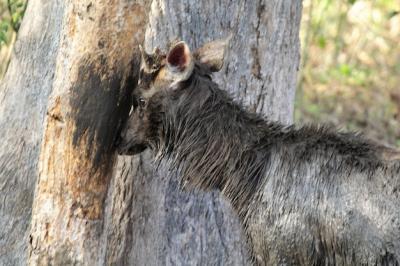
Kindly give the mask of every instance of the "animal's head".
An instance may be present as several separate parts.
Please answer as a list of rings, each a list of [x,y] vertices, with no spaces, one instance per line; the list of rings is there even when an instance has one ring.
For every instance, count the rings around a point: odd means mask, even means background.
[[[132,105],[128,120],[122,130],[118,146],[118,153],[132,155],[143,151],[153,143],[157,142],[159,137],[165,108],[169,108],[164,101],[167,94],[172,92],[179,93],[179,90],[184,90],[184,84],[194,75],[196,75],[196,68],[200,66],[210,72],[215,72],[221,69],[228,40],[219,40],[207,44],[192,53],[186,43],[181,41],[173,43],[166,54],[162,53],[159,49],[155,49],[151,54],[146,53],[141,46],[141,63],[138,84],[134,91]]]

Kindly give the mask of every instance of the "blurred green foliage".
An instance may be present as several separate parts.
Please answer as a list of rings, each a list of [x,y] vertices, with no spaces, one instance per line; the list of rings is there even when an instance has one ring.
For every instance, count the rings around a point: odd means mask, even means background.
[[[0,46],[7,44],[7,34],[9,27],[9,23],[6,21],[0,20]]]
[[[24,14],[26,6],[26,0],[0,0],[0,46],[9,44],[12,31],[17,32],[20,26],[22,18]]]
[[[0,80],[4,74],[8,64],[10,58],[12,46],[15,39],[16,34],[18,31],[26,8],[27,0],[0,0]]]
[[[370,137],[382,142],[400,146],[400,0],[303,0],[304,5],[301,31],[302,51],[302,60],[297,92],[295,117],[296,121],[303,123],[317,122],[322,123],[328,123],[349,130],[361,131]]]

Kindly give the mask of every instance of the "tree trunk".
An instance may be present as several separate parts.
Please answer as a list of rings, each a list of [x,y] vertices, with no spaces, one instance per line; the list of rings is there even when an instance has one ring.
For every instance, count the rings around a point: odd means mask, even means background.
[[[1,138],[0,145],[0,265],[26,265],[29,228],[34,188],[37,177],[37,169],[39,150],[43,132],[43,123],[46,111],[48,94],[52,91],[56,61],[59,48],[59,33],[62,27],[62,15],[64,11],[64,4],[60,1],[31,0],[28,4],[25,17],[19,31],[17,40],[14,47],[11,61],[7,72],[0,84],[0,134]]]
[[[138,45],[142,43],[144,38],[144,29],[147,22],[147,12],[145,4],[140,1],[80,1],[65,1],[64,26],[60,34],[61,40],[56,65],[53,89],[48,106],[47,116],[39,161],[39,172],[32,212],[29,259],[30,265],[44,265],[81,264],[94,265],[102,261],[101,242],[101,232],[103,228],[104,203],[115,159],[114,144],[120,126],[127,117],[129,110],[130,94],[137,80],[132,74],[138,71],[139,62],[131,59],[138,58]]]
[[[238,220],[227,202],[216,193],[190,192],[181,191],[177,185],[176,177],[169,174],[164,167],[157,172],[152,168],[149,153],[142,156],[119,158],[118,167],[108,195],[107,207],[108,253],[106,257],[108,263],[131,265],[241,265],[248,264],[246,249]],[[264,113],[271,119],[291,124],[293,109],[296,77],[299,61],[299,41],[298,37],[301,13],[301,1],[234,1],[157,0],[152,2],[145,42],[148,52],[157,46],[165,49],[168,42],[178,37],[188,42],[192,48],[196,48],[208,41],[232,35],[224,67],[215,77],[215,81],[224,89],[232,93],[236,99],[249,106],[251,110]]]
[[[132,157],[118,157],[117,167],[113,167],[115,160],[112,144],[119,125],[128,111],[126,101],[135,81],[137,66],[133,55],[138,44],[143,41],[146,27],[145,44],[149,51],[156,46],[165,48],[168,41],[179,37],[195,48],[210,40],[232,36],[224,66],[221,72],[215,75],[216,82],[253,110],[267,114],[270,118],[290,123],[292,118],[295,84],[299,58],[299,44],[298,35],[301,12],[301,1],[262,0],[258,1],[230,1],[158,0],[148,1],[88,1],[54,1],[30,0],[18,38],[10,67],[0,88],[0,131],[2,138],[0,153],[0,265],[25,265],[28,260],[27,247],[29,243],[29,263],[33,265],[64,264],[106,265],[240,265],[247,264],[246,249],[239,224],[229,205],[216,193],[186,192],[178,190],[176,177],[163,168],[155,172],[148,154]],[[31,218],[31,208],[35,189],[35,196]]]

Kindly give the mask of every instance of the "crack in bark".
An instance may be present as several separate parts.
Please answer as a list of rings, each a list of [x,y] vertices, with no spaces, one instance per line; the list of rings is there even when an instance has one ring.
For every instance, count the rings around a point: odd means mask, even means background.
[[[257,24],[255,28],[256,36],[256,43],[251,49],[252,56],[253,58],[252,73],[257,79],[262,80],[261,69],[260,60],[260,56],[258,51],[260,35],[260,26],[263,13],[265,9],[265,5],[263,4],[263,0],[260,0],[258,4],[256,12],[257,16]]]

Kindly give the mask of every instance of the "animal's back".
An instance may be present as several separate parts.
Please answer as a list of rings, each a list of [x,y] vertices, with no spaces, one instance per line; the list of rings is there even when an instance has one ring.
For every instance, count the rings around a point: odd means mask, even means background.
[[[377,165],[370,165],[369,158],[358,158],[359,162],[354,162],[351,154],[346,159],[346,153],[338,155],[336,150],[323,150],[316,148],[305,155],[298,152],[304,148],[294,145],[284,148],[277,146],[268,152],[267,169],[265,181],[249,207],[249,212],[245,220],[246,228],[259,265],[400,265],[400,160],[385,162],[373,157],[372,161],[378,160]]]

